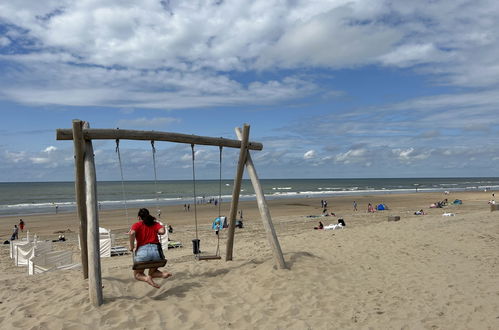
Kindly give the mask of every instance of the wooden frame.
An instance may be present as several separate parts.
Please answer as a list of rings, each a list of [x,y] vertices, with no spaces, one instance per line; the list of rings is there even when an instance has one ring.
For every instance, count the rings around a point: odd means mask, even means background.
[[[73,140],[75,156],[75,184],[77,211],[80,222],[80,230],[83,272],[84,279],[89,278],[89,296],[92,303],[96,306],[100,306],[103,302],[101,271],[99,247],[99,224],[97,202],[96,176],[92,140],[97,139],[119,139],[158,141],[239,148],[240,152],[238,165],[234,181],[229,220],[230,224],[226,250],[226,261],[232,260],[235,227],[241,184],[245,165],[248,170],[255,192],[263,223],[273,252],[277,267],[283,269],[287,268],[282,253],[271,219],[268,207],[248,150],[263,150],[263,144],[249,141],[249,125],[244,124],[242,132],[238,127],[236,130],[239,140],[226,139],[166,132],[125,130],[117,129],[90,129],[88,123],[78,120],[73,120],[73,129],[56,129],[56,140]],[[205,260],[222,259],[218,256],[198,256],[198,260]],[[143,268],[133,268],[136,269],[143,269],[157,266],[149,264]]]

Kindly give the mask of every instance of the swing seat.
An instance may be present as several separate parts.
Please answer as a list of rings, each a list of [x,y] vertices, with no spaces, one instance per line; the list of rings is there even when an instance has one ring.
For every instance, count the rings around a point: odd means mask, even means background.
[[[141,270],[153,268],[158,268],[163,267],[166,265],[167,261],[166,259],[162,259],[164,260],[148,261],[138,262],[134,262],[132,269],[135,270]]]
[[[163,267],[166,265],[167,261],[163,253],[162,247],[160,243],[158,243],[157,246],[159,255],[161,259],[152,261],[135,261],[135,258],[133,258],[133,264],[132,269],[135,270],[141,270],[153,268],[158,268]]]
[[[221,259],[221,256],[215,255],[202,255],[204,256],[199,255],[195,257],[198,259],[196,260],[214,260]]]

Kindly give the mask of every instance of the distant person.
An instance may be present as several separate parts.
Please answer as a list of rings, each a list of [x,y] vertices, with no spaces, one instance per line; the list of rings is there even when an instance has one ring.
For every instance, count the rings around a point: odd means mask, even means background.
[[[24,219],[20,219],[19,226],[19,230],[20,228],[21,232],[23,232],[25,225],[24,221],[22,220]]]
[[[357,202],[355,201],[353,201],[353,210],[356,211],[357,211]]]
[[[18,232],[19,234],[18,226],[16,225],[14,225],[13,232],[11,237],[11,241],[14,240],[18,240]]]
[[[324,226],[322,222],[320,221],[319,220],[319,225],[316,227],[313,228],[316,230],[320,230],[324,229]]]
[[[368,213],[373,213],[375,212],[374,208],[371,203],[368,203],[368,210],[367,208]]]
[[[58,210],[59,206],[57,205],[55,205],[55,213],[58,214]]]

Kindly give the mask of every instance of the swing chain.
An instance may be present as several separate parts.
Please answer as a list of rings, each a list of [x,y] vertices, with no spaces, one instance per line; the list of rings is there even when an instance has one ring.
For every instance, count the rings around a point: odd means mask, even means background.
[[[198,240],[198,229],[197,210],[196,203],[197,199],[196,188],[195,167],[195,155],[194,144],[191,144],[192,162],[192,168],[193,186],[193,190],[194,208],[195,228],[196,240]]]
[[[161,211],[159,207],[159,200],[157,184],[157,177],[156,160],[156,156],[155,158],[156,153],[156,149],[154,144],[154,140],[151,140],[152,154],[153,161],[154,179],[154,186],[156,198],[156,204],[157,214],[159,218],[161,215]]]
[[[124,183],[124,179],[122,163],[119,146],[119,139],[116,139],[116,148],[115,150],[117,154],[118,158],[119,165],[121,178],[121,182],[123,199],[125,210],[125,214],[127,221],[128,228],[129,226],[130,228],[129,220],[127,202],[125,187]]]

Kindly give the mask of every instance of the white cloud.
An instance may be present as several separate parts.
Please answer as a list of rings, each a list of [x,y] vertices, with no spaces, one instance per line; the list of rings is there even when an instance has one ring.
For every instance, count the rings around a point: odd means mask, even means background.
[[[367,153],[366,149],[359,148],[361,149],[351,149],[344,153],[339,153],[339,154],[335,156],[334,160],[338,163],[345,163],[343,164],[356,163],[363,162],[365,161],[365,157]]]
[[[356,67],[368,64],[402,67],[415,67],[423,72],[433,74],[439,82],[464,86],[490,86],[499,84],[499,66],[497,37],[499,29],[495,19],[499,14],[499,5],[493,1],[453,1],[425,2],[403,1],[395,3],[378,0],[301,1],[285,2],[276,0],[211,2],[201,1],[177,2],[144,1],[139,4],[128,1],[52,1],[42,3],[7,1],[0,3],[0,20],[5,22],[6,36],[0,39],[1,45],[9,47],[14,39],[17,47],[0,56],[0,60],[14,68],[3,73],[0,84],[4,98],[32,104],[93,105],[126,108],[130,106],[166,109],[251,104],[268,104],[301,97],[321,90],[312,80],[298,79],[291,74],[270,80],[234,78],[236,73],[271,71],[281,68],[335,68]]]
[[[432,151],[417,151],[413,148],[409,148],[407,149],[396,149],[392,150],[392,153],[397,156],[397,157],[401,162],[410,163],[413,161],[418,160],[422,160],[426,159],[430,156],[431,152]]]
[[[5,160],[8,162],[14,163],[18,163],[23,161],[26,160],[27,156],[27,154],[25,151],[17,152],[11,152],[7,150],[4,153]]]
[[[312,159],[316,157],[316,151],[314,150],[310,150],[306,152],[303,156],[304,159]]]
[[[395,49],[391,52],[380,57],[382,63],[386,65],[390,65],[402,67],[407,67],[422,63],[434,62],[442,58],[443,60],[443,56],[433,44],[427,44],[403,45]]]
[[[51,162],[51,160],[50,158],[38,157],[31,157],[30,159],[33,163],[34,164],[47,164]]]
[[[46,153],[51,153],[56,151],[57,149],[58,148],[54,146],[50,146],[46,148],[42,151]]]

